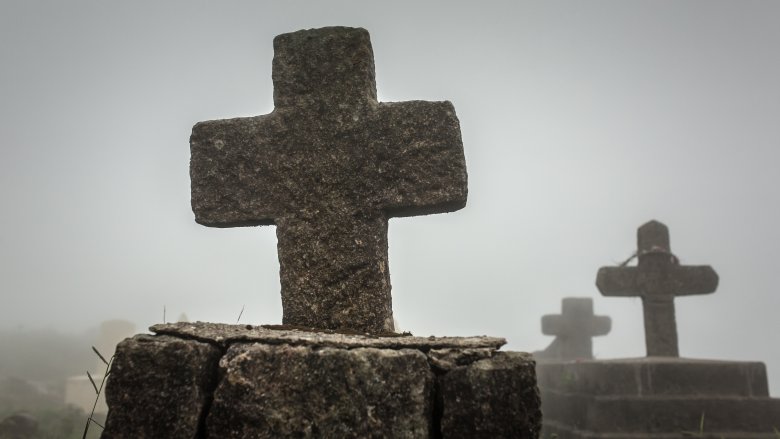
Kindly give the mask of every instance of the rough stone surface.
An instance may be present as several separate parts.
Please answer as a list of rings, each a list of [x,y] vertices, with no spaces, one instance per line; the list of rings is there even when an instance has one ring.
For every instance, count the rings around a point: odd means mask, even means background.
[[[279,35],[274,41],[273,81],[275,110],[263,116],[196,123],[190,139],[191,157],[192,206],[198,224],[217,227],[276,224],[284,324],[331,329],[349,328],[370,333],[393,331],[387,247],[388,218],[393,217],[449,212],[466,206],[467,176],[458,119],[451,103],[415,101],[396,103],[377,103],[373,55],[368,33],[363,29],[332,27]]]
[[[331,331],[320,331],[314,332],[296,329],[280,330],[267,328],[263,326],[236,325],[202,322],[180,322],[178,323],[158,324],[150,327],[150,331],[163,335],[164,334],[196,339],[202,341],[215,343],[225,346],[237,342],[261,342],[269,344],[284,344],[326,347],[352,348],[367,347],[394,349],[417,349],[422,350],[455,348],[460,349],[475,349],[484,348],[495,350],[506,344],[506,340],[498,337],[479,336],[471,337],[415,337],[410,335],[378,336],[339,333]]]
[[[542,332],[546,335],[555,335],[556,337],[550,345],[543,351],[534,353],[534,357],[540,360],[562,360],[593,359],[592,337],[606,335],[611,330],[611,319],[606,316],[595,316],[593,312],[593,300],[589,298],[563,298],[562,303],[562,313],[558,315],[546,315],[542,317]]]
[[[446,348],[442,349],[433,349],[428,352],[428,357],[430,364],[440,371],[449,371],[459,366],[467,365],[479,360],[491,358],[495,354],[495,349],[485,348]]]
[[[603,267],[598,272],[596,284],[601,293],[606,296],[641,296],[643,305],[647,356],[663,356],[678,357],[679,353],[674,304],[674,296],[712,293],[716,290],[718,283],[718,274],[709,266],[682,266],[676,257],[671,253],[668,227],[657,221],[651,221],[638,228],[637,266]]]
[[[336,438],[429,438],[431,431],[433,374],[430,370],[424,354],[415,350],[383,350],[371,348],[344,349],[326,348],[320,349],[298,346],[273,346],[258,344],[239,344],[231,347],[220,363],[223,378],[215,393],[214,403],[207,421],[209,436],[223,438],[331,437]]]
[[[109,377],[109,424],[104,437],[277,438],[379,437],[396,438],[535,438],[540,429],[540,411],[533,359],[527,354],[498,351],[504,340],[486,337],[465,338],[373,337],[332,333],[250,328],[243,325],[180,323],[152,327],[167,335],[137,336],[119,344],[116,368]]]
[[[536,382],[533,359],[529,354],[512,352],[499,352],[489,359],[454,368],[440,379],[441,411],[441,432],[443,438],[485,439],[506,438],[535,438],[539,435],[541,419],[540,400]],[[506,421],[510,419],[515,422],[509,429]]]
[[[544,411],[544,438],[556,434],[560,439],[603,438],[629,437],[636,438],[680,438],[689,436],[720,438],[773,438],[773,427],[780,425],[780,400],[769,398],[765,366],[758,362],[734,362],[663,357],[650,357],[637,359],[538,363],[537,370]],[[700,430],[702,417],[704,421],[702,434]]]
[[[194,438],[201,433],[203,417],[207,411],[217,376],[216,372],[221,351],[210,344],[164,336],[137,335],[118,344],[109,379],[105,390],[109,412],[102,438],[152,439],[159,438]]]

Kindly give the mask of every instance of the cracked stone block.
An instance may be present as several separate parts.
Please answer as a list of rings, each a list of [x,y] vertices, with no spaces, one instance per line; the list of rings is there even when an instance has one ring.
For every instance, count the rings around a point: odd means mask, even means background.
[[[491,337],[456,337],[372,336],[196,322],[152,326],[156,336],[139,335],[120,343],[108,387],[109,419],[104,438],[432,438],[537,438],[541,423],[533,360],[529,354],[497,351],[505,340]]]
[[[220,362],[221,381],[217,388],[207,423],[208,437],[231,438],[306,438],[323,437],[346,438],[429,438],[431,429],[433,376],[424,354],[416,350],[393,350],[369,348],[343,349],[280,345],[254,344],[233,344]]]
[[[442,438],[459,439],[537,438],[540,430],[541,416],[539,391],[536,385],[535,363],[530,354],[515,352],[496,352],[491,358],[480,360],[467,365],[456,367],[439,378],[441,408],[442,412],[440,424]]]
[[[211,344],[165,336],[137,335],[118,344],[105,392],[109,411],[102,439],[186,438],[191,439],[200,433],[203,415],[207,412],[217,376],[216,372],[221,350]]]

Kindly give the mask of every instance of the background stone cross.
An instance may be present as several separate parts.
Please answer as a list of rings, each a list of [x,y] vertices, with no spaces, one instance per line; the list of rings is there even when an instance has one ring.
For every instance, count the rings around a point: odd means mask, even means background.
[[[190,140],[192,205],[197,223],[215,227],[276,225],[284,323],[308,327],[379,332],[393,330],[387,240],[388,218],[447,212],[465,207],[467,192],[467,177],[459,124],[452,103],[415,101],[395,103],[377,103],[373,55],[368,32],[363,29],[333,27],[282,34],[274,39],[273,77],[275,110],[263,116],[201,122],[194,126]]]
[[[678,340],[676,328],[674,301],[675,296],[713,293],[718,285],[718,274],[709,266],[681,266],[675,256],[671,253],[668,227],[657,221],[651,221],[638,228],[638,265],[634,267],[603,267],[599,269],[596,284],[601,293],[606,296],[641,296],[643,305],[647,356],[679,356]]]
[[[534,355],[541,357],[560,360],[589,359],[593,358],[592,345],[592,337],[606,335],[611,330],[611,319],[607,316],[595,316],[593,312],[593,300],[589,298],[562,298],[562,313],[558,315],[543,315],[541,322],[543,335],[555,335],[556,337],[547,349]]]

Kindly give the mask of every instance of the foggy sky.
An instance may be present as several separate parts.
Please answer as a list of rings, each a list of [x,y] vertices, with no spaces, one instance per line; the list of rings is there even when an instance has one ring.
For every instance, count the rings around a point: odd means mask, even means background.
[[[540,316],[558,312],[563,296],[594,297],[596,313],[613,317],[612,333],[594,340],[594,353],[601,358],[641,356],[645,353],[640,299],[601,297],[594,285],[597,268],[622,262],[635,250],[636,227],[653,218],[670,226],[672,250],[684,264],[710,264],[721,275],[717,293],[676,299],[681,354],[687,357],[766,361],[773,395],[780,395],[780,358],[776,250],[780,242],[780,151],[780,3],[759,1],[434,2],[88,1],[3,0],[0,11],[0,327],[51,328],[77,332],[111,318],[131,319],[140,329],[185,312],[191,319],[234,323],[243,306],[243,323],[280,323],[282,314],[274,227],[215,229],[195,225],[189,202],[189,134],[197,121],[263,114],[272,111],[272,38],[279,33],[332,25],[360,26],[371,32],[380,101],[452,100],[461,123],[469,176],[469,199],[466,209],[451,214],[390,220],[389,252],[394,314],[401,328],[417,335],[493,335],[506,337],[512,350],[541,350],[553,339],[540,333]]]

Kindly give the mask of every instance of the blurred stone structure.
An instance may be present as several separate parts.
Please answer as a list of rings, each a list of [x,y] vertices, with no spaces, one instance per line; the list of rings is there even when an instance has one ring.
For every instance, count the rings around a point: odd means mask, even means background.
[[[565,361],[542,362],[536,365],[544,412],[543,437],[557,435],[558,439],[611,438],[652,438],[659,439],[693,437],[736,439],[777,439],[777,429],[780,424],[780,400],[769,397],[766,369],[763,363],[690,359],[678,357],[673,301],[675,295],[713,292],[718,282],[717,274],[709,266],[681,266],[670,250],[667,227],[656,221],[651,221],[638,229],[638,267],[605,267],[598,271],[597,286],[606,295],[639,295],[643,299],[648,357],[630,359]]]
[[[529,354],[499,351],[505,340],[491,337],[414,337],[394,332],[387,253],[388,218],[453,211],[465,207],[467,190],[465,162],[458,119],[450,102],[379,103],[376,99],[373,52],[365,29],[334,27],[287,33],[274,38],[273,80],[275,111],[265,116],[197,123],[191,137],[192,208],[198,223],[217,227],[277,225],[284,326],[264,326],[181,323],[152,326],[155,336],[139,335],[120,343],[107,387],[109,411],[103,438],[190,438],[197,437],[292,438],[537,438],[541,427],[541,412],[533,359]]]
[[[0,421],[0,439],[37,439],[41,437],[39,433],[38,421],[34,419],[31,415],[24,413],[16,413],[8,416]]]
[[[607,316],[595,316],[593,310],[593,300],[589,298],[571,298],[562,299],[562,312],[558,315],[546,315],[542,317],[541,324],[543,334],[556,336],[549,346],[543,351],[534,352],[534,357],[539,360],[566,360],[593,359],[592,337],[606,335],[611,330],[611,319]]]
[[[637,233],[637,266],[603,267],[598,271],[596,284],[600,292],[606,296],[641,296],[643,307],[647,356],[663,356],[678,357],[679,353],[674,302],[676,296],[686,295],[707,294],[716,291],[719,279],[717,273],[709,266],[683,266],[671,251],[668,227],[654,220],[641,226]]]

